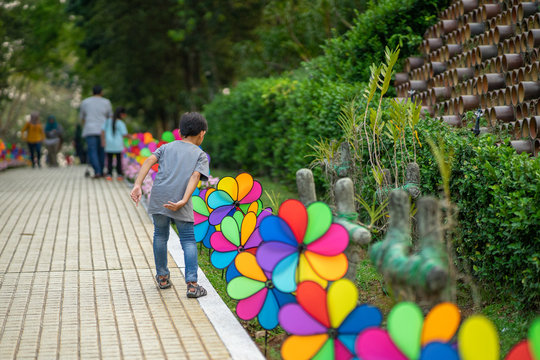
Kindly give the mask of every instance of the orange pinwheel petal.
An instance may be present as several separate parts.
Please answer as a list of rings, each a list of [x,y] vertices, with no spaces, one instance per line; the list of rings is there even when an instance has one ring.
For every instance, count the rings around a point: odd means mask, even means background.
[[[253,187],[254,182],[253,178],[250,174],[246,173],[241,173],[243,174],[239,174],[236,178],[236,181],[238,185],[238,194],[236,199],[235,197],[235,200],[242,199],[250,192]]]
[[[282,357],[286,360],[298,360],[311,359],[320,349],[325,343],[328,339],[328,334],[320,334],[322,335],[301,336],[297,336],[293,335],[287,338],[283,344],[281,350]]]
[[[437,305],[433,308],[431,310],[426,316],[422,330],[421,341],[422,346],[434,341],[447,342],[455,335],[461,321],[460,312],[456,305],[448,302],[444,302]]]
[[[242,222],[241,229],[241,246],[245,245],[249,238],[252,234],[255,229],[257,220],[257,218],[256,214],[252,212],[248,212],[245,216]]]
[[[238,271],[244,276],[257,281],[266,282],[267,278],[263,271],[257,263],[255,255],[247,252],[242,252],[237,255],[235,259],[235,264]]]
[[[343,277],[347,271],[348,267],[348,261],[346,257],[343,253],[335,256],[324,256],[307,250],[304,254],[312,268],[320,277],[326,280],[331,281],[337,280]]]

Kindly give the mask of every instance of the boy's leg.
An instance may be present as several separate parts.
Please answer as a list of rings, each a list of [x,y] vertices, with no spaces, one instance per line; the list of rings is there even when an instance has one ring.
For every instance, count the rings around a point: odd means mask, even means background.
[[[164,276],[169,275],[169,270],[167,266],[167,244],[169,236],[169,224],[170,222],[169,217],[159,214],[154,214],[152,215],[154,226],[154,233],[153,242],[154,258],[156,267],[156,271],[158,276]]]
[[[176,224],[178,231],[182,248],[184,253],[185,269],[185,279],[187,283],[193,282],[196,283],[197,281],[197,272],[198,268],[197,249],[196,242],[194,234],[194,223],[190,222],[185,222],[177,220],[174,220]]]

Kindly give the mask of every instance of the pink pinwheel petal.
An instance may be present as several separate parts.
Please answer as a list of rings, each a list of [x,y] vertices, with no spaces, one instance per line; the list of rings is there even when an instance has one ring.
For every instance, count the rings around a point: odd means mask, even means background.
[[[379,328],[370,328],[367,329],[359,335],[356,341],[355,347],[357,355],[362,359],[367,360],[377,360],[381,359],[396,360],[408,360],[399,350],[393,342],[387,331]]]
[[[208,217],[206,216],[204,216],[196,212],[194,212],[194,225],[197,225],[203,222],[208,220]]]
[[[238,248],[237,246],[233,244],[227,239],[224,236],[221,232],[214,232],[210,238],[210,242],[213,249],[220,252],[227,252],[237,250]]]
[[[242,199],[238,199],[241,204],[246,204],[258,201],[262,193],[262,187],[259,182],[255,181],[254,180],[253,185],[253,186],[249,193]]]
[[[353,358],[353,356],[351,353],[339,340],[335,339],[334,342],[335,360],[349,360]]]
[[[337,255],[341,253],[347,248],[349,241],[349,235],[347,230],[341,225],[333,223],[330,227],[328,231],[321,237],[308,245],[307,248],[309,250],[316,253],[327,256],[332,256]]]
[[[301,336],[320,334],[326,333],[328,329],[310,316],[299,304],[294,304],[287,304],[280,309],[278,316],[279,322],[283,329],[288,332],[295,335],[303,335]]]
[[[263,288],[263,289],[259,291],[251,296],[245,299],[239,301],[236,308],[236,312],[239,317],[244,320],[249,320],[253,318],[258,315],[264,303],[268,291],[267,288]]]

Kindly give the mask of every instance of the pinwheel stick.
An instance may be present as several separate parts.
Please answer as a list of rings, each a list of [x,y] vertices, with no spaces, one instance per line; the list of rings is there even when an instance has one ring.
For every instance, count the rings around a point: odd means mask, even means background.
[[[391,191],[389,207],[390,217],[389,227],[384,239],[370,248],[370,257],[378,269],[389,282],[417,290],[427,295],[438,295],[446,288],[448,281],[448,266],[447,257],[444,251],[440,221],[440,207],[437,199],[430,197],[423,197],[418,202],[418,214],[419,252],[412,254],[412,245],[409,220],[410,202],[408,193],[399,189]]]

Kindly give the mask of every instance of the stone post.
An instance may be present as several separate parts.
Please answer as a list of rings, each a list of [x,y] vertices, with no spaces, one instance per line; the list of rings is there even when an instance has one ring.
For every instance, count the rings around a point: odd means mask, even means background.
[[[314,180],[313,175],[311,170],[303,168],[297,171],[296,175],[296,179],[300,202],[306,207],[313,202],[317,201]]]

